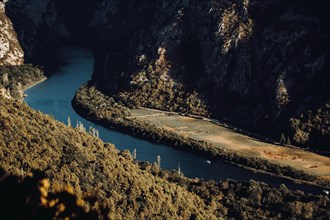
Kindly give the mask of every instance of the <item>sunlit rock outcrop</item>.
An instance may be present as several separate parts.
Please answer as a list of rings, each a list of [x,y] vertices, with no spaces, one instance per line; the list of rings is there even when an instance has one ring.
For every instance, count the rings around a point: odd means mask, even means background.
[[[91,83],[108,96],[112,96],[126,104],[203,115],[208,115],[277,139],[282,135],[292,139],[297,132],[297,126],[306,133],[310,133],[309,138],[305,143],[327,143],[330,131],[326,118],[329,101],[329,36],[328,1],[321,0],[316,3],[306,0],[298,1],[272,0],[221,0],[211,1],[183,0],[129,1],[111,0],[60,0],[34,1],[12,0],[6,4],[16,12],[8,14],[18,31],[18,36],[26,57],[33,61],[49,61],[51,48],[55,45],[59,37],[68,37],[72,40],[91,47],[95,50],[96,62]],[[159,65],[159,47],[167,51],[163,55],[163,65]],[[305,125],[316,119],[320,126]],[[160,66],[167,67],[160,70]]]
[[[2,2],[0,2],[0,56],[0,65],[18,65],[23,64],[24,60],[24,54],[19,42],[18,41],[16,33],[12,23],[10,19],[6,16],[5,11],[5,4]]]
[[[311,135],[306,143],[313,144],[317,142],[326,144],[329,136],[329,127],[325,111],[329,102],[329,40],[329,21],[326,9],[330,3],[323,0],[316,3],[307,0],[290,2],[281,0],[265,1],[258,0],[248,1],[223,0],[213,1],[186,1],[182,0],[170,1],[162,0],[149,2],[129,0],[127,4],[121,4],[117,1],[100,1],[94,17],[90,23],[90,27],[100,31],[101,35],[97,37],[107,43],[108,49],[102,48],[97,58],[92,83],[108,95],[114,96],[128,104],[170,110],[179,103],[177,98],[185,100],[181,103],[187,103],[195,106],[198,102],[191,104],[189,95],[178,96],[172,94],[187,94],[197,92],[194,98],[207,105],[208,112],[215,117],[278,139],[282,133],[292,139],[297,130],[290,121],[294,119],[306,121],[300,128]],[[159,47],[165,48],[167,67],[152,78],[148,77],[157,64]],[[127,101],[127,97],[137,97],[136,93],[149,100],[141,102]],[[320,117],[319,126],[306,125],[307,121],[313,121]],[[173,84],[181,84],[181,87],[169,85],[161,86],[165,78]],[[206,112],[188,108],[191,113]],[[174,110],[186,113],[187,109],[174,108]],[[150,96],[150,90],[154,91],[154,95]]]

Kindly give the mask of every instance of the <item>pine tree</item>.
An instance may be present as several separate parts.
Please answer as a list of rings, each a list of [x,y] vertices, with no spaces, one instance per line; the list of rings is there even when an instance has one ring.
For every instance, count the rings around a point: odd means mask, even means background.
[[[89,133],[94,137],[95,137],[99,138],[99,134],[98,130],[94,128],[91,126],[89,128]]]
[[[2,77],[2,83],[4,87],[6,87],[10,84],[9,83],[8,73],[4,73]]]
[[[67,124],[69,127],[72,127],[71,120],[69,116],[68,115]]]
[[[160,169],[161,166],[161,159],[160,155],[157,155],[157,164]]]
[[[288,135],[287,140],[286,144],[288,145],[291,145],[291,141]]]
[[[284,145],[286,142],[285,136],[282,132],[281,135],[279,143],[280,145]]]
[[[137,153],[136,148],[134,148],[133,153],[133,159],[136,160]]]
[[[79,121],[77,121],[77,123],[76,128],[81,132],[86,132],[86,130],[83,124],[84,123],[82,123]]]

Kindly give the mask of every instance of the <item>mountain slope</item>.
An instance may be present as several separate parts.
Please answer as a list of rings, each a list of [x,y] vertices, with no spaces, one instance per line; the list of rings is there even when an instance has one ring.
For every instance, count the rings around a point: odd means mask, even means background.
[[[140,106],[213,117],[278,140],[282,136],[298,145],[311,147],[324,150],[328,148],[330,128],[329,123],[329,104],[330,100],[329,81],[329,19],[327,15],[330,4],[325,0],[321,0],[316,3],[307,0],[299,1],[270,0],[265,2],[261,0],[242,1],[230,0],[203,1],[167,0],[147,1],[89,0],[68,2],[63,0],[31,1],[12,0],[7,3],[7,13],[16,28],[18,37],[28,60],[49,65],[53,60],[50,53],[59,40],[65,38],[94,48],[96,61],[92,84],[106,94],[131,107]]]
[[[118,152],[113,145],[108,144],[104,145],[99,139],[65,126],[49,117],[30,109],[27,105],[17,102],[0,98],[0,166],[9,174],[24,175],[34,169],[42,171],[52,181],[51,189],[65,189],[65,185],[71,185],[79,197],[84,193],[96,191],[99,201],[99,206],[104,206],[115,219],[150,218],[171,216],[177,219],[186,219],[193,215],[214,218],[222,217],[219,211],[224,210],[220,203],[212,207],[206,205],[200,197],[175,184],[154,176],[147,172],[140,169],[137,163],[133,163],[130,152]]]
[[[129,4],[119,4],[114,8],[112,2],[106,2],[96,11],[95,16],[90,25],[102,33],[109,46],[97,58],[92,83],[105,93],[130,106],[140,106],[187,113],[212,116],[279,140],[282,133],[296,144],[328,149],[330,127],[328,108],[330,99],[329,82],[329,19],[326,15],[330,5],[325,1],[319,1],[315,4],[308,1],[232,1],[228,0],[210,1],[175,1],[139,2],[131,0]],[[101,19],[104,14],[110,15],[107,19]]]
[[[0,31],[1,29],[0,36],[0,66],[3,65],[19,65],[23,64],[24,60],[24,54],[16,35],[16,33],[13,27],[11,20],[7,17],[4,3],[0,2]]]
[[[175,173],[164,170],[160,170],[158,166],[145,163],[136,163],[128,151],[117,151],[112,144],[104,144],[97,138],[87,133],[80,128],[72,128],[60,123],[45,115],[31,109],[24,103],[0,97],[0,166],[3,170],[0,175],[1,194],[8,195],[8,190],[15,190],[9,186],[20,186],[19,192],[31,192],[31,203],[18,204],[27,194],[16,193],[9,197],[1,197],[10,199],[11,203],[5,202],[6,212],[16,206],[30,214],[35,210],[43,211],[48,205],[52,208],[50,196],[48,201],[42,200],[45,204],[33,205],[33,201],[38,201],[38,195],[48,189],[60,201],[56,213],[62,213],[61,203],[68,205],[72,204],[64,214],[76,213],[76,215],[86,216],[84,210],[89,210],[90,214],[96,213],[100,219],[143,219],[147,218],[158,219],[200,219],[243,218],[254,219],[264,217],[271,217],[275,219],[302,218],[310,219],[314,218],[329,219],[330,201],[329,196],[306,194],[298,190],[294,191],[288,189],[283,185],[278,189],[253,181],[243,183],[227,180],[223,180],[218,182],[187,179]],[[44,181],[38,182],[38,176],[27,184],[15,185],[17,180],[8,177],[12,184],[8,186],[2,172],[7,175],[28,176],[35,170],[41,171],[50,182],[50,186]],[[85,203],[78,202],[83,196]],[[64,190],[64,194],[55,193]],[[39,190],[35,195],[33,190]],[[77,207],[73,204],[77,201]]]

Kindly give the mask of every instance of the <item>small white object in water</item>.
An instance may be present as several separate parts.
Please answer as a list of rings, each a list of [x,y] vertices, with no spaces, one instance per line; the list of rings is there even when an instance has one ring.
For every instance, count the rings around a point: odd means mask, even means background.
[[[210,160],[206,160],[206,163],[210,164],[212,162]]]
[[[327,190],[323,190],[323,192],[327,195],[329,195],[329,191]]]

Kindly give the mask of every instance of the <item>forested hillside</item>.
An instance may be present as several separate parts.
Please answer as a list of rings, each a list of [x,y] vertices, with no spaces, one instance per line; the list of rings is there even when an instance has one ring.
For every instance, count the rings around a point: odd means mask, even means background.
[[[0,150],[1,184],[1,204],[6,204],[2,208],[7,212],[15,207],[28,215],[33,215],[32,210],[37,210],[36,215],[55,215],[70,216],[73,212],[77,216],[108,218],[113,219],[138,219],[151,218],[200,219],[239,218],[245,217],[251,219],[262,217],[285,218],[314,218],[327,219],[330,215],[330,202],[329,197],[306,194],[300,191],[291,191],[283,185],[278,189],[254,181],[243,183],[227,180],[218,182],[212,181],[193,180],[182,177],[175,172],[161,170],[157,164],[139,163],[133,160],[129,151],[117,151],[113,145],[104,143],[81,128],[73,128],[56,121],[50,117],[31,109],[24,103],[0,97]],[[18,192],[12,190],[15,186],[20,187]],[[68,207],[67,212],[63,212],[63,205]],[[28,177],[32,173],[36,173],[34,178]],[[10,190],[16,192],[9,195]],[[51,203],[53,197],[56,202]],[[38,200],[43,201],[40,206]],[[39,175],[36,170],[42,172]],[[22,202],[26,198],[32,198]]]

